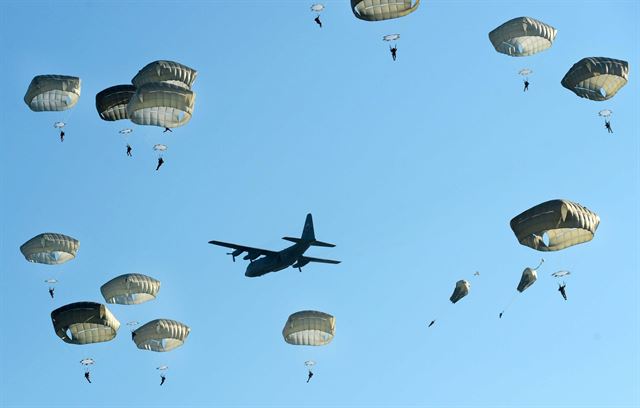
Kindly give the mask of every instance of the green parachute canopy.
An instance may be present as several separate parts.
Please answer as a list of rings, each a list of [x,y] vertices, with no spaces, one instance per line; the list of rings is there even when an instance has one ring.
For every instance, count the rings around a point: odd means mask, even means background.
[[[166,319],[156,319],[145,324],[132,332],[132,338],[138,348],[140,349],[158,352],[167,352],[183,345],[190,332],[190,328],[186,325],[177,321]]]
[[[173,128],[181,126],[187,123],[191,118],[193,111],[195,100],[195,93],[186,88],[174,85],[164,82],[156,82],[142,85],[131,98],[127,106],[127,114],[131,121],[137,124]]]
[[[511,228],[521,244],[543,252],[560,250],[571,246],[590,241],[593,237],[600,222],[599,216],[581,205],[567,200],[550,200],[523,212],[512,219],[510,223]]]
[[[99,92],[96,96],[96,108],[101,118],[106,121],[115,121],[124,119],[128,119],[126,108],[132,96],[135,94],[136,88],[131,85],[116,85]]]
[[[354,14],[359,19],[367,21],[376,21],[392,19],[405,16],[415,11],[418,7],[420,3],[420,0],[351,0],[351,7]]]
[[[77,102],[80,96],[81,84],[80,78],[71,76],[59,75],[40,75],[33,78],[24,97],[24,101],[32,111],[62,111],[73,107]]]
[[[508,21],[493,30],[489,34],[489,38],[496,51],[511,56],[529,56],[550,48],[557,34],[557,30],[551,26],[540,21],[529,17],[519,17]]]
[[[197,76],[197,71],[187,66],[173,61],[160,60],[150,63],[140,70],[136,76],[132,80],[132,84],[137,88],[150,83],[164,82],[181,87],[190,89]]]
[[[106,302],[127,305],[131,305],[140,304],[155,299],[160,288],[160,281],[148,276],[141,274],[124,274],[113,279],[101,286],[100,290]]]
[[[79,241],[71,237],[62,234],[54,233],[42,233],[32,238],[23,244],[20,249],[26,260],[30,262],[51,265],[55,265],[62,264],[70,260],[74,259],[79,248]]]
[[[120,323],[108,309],[105,305],[93,302],[78,302],[63,306],[51,312],[52,323],[57,336],[67,343],[80,345],[94,343],[110,341],[116,336]]]
[[[629,65],[627,61],[619,60],[603,57],[592,57],[588,58],[584,58],[573,65],[563,78],[561,82],[562,86],[570,90],[580,97],[597,101],[603,101],[611,98],[628,82]]]
[[[335,317],[324,312],[306,310],[298,312],[290,315],[283,329],[282,333],[284,338],[287,343],[294,345],[323,346],[330,343],[335,335]]]

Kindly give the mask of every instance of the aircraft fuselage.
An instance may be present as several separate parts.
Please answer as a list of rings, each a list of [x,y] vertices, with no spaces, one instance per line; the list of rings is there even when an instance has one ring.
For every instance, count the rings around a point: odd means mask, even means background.
[[[269,255],[256,259],[247,266],[245,274],[246,277],[258,277],[268,273],[283,270],[294,264],[306,251],[311,245],[307,243],[297,243],[279,252],[275,255]]]

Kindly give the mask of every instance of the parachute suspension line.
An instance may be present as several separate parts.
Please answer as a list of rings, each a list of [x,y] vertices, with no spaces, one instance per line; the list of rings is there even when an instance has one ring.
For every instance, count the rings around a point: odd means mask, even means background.
[[[508,303],[505,308],[504,307],[502,311],[500,314],[501,317],[511,306],[515,301],[517,296],[518,296],[518,292],[516,292],[512,297],[510,301]]]
[[[541,260],[539,264],[534,268],[532,269],[535,271],[536,271],[541,267],[545,260],[543,259],[545,258],[541,258]]]

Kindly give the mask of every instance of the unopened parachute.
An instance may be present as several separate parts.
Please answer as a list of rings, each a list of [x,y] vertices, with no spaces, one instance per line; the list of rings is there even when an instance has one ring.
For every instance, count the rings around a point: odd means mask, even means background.
[[[358,19],[369,21],[377,21],[397,18],[405,16],[415,11],[418,7],[420,3],[420,0],[351,0],[351,7],[354,14]]]
[[[75,258],[77,252],[79,248],[79,241],[71,237],[62,234],[54,233],[43,233],[32,238],[23,244],[20,249],[27,261],[37,263],[52,265],[56,265],[64,263]]]
[[[104,298],[107,303],[114,303],[126,305],[140,304],[155,299],[160,288],[160,281],[148,276],[140,274],[126,274],[117,277],[104,284],[100,289]]]
[[[136,89],[133,85],[116,85],[99,92],[96,96],[96,108],[101,118],[106,121],[115,121],[129,118],[126,107],[132,97],[135,93]]]
[[[450,301],[455,304],[457,302],[463,298],[468,295],[470,288],[470,283],[466,280],[459,280],[456,284],[454,291],[450,297]]]
[[[181,322],[167,319],[158,319],[149,322],[135,330],[132,334],[132,338],[136,345],[140,349],[158,352],[166,352],[182,346],[190,332],[190,328]]]
[[[579,204],[566,200],[551,200],[538,205],[527,210],[513,218],[510,223],[511,228],[521,244],[540,251],[557,251],[571,246],[590,241],[593,237],[600,221],[598,215]],[[545,242],[545,235],[548,241]]]
[[[80,96],[81,84],[80,78],[71,76],[59,75],[40,75],[33,78],[24,97],[24,101],[32,111],[62,111],[73,107],[77,102]]]
[[[551,26],[530,17],[519,17],[508,21],[493,30],[489,34],[490,40],[497,52],[512,56],[529,56],[550,48],[557,34],[557,30]]]
[[[119,321],[115,318],[105,305],[92,302],[78,302],[63,306],[51,312],[52,323],[57,336],[67,343],[74,344],[88,344],[92,343],[105,342],[113,339],[116,335],[120,325]]]
[[[591,57],[589,58],[584,58],[573,65],[561,81],[562,86],[570,90],[580,97],[597,101],[603,101],[611,98],[628,82],[629,65],[627,61],[620,60],[602,57]]]
[[[294,345],[321,346],[331,342],[335,334],[335,317],[329,314],[317,311],[300,311],[289,316],[282,332],[284,338],[287,343]]]

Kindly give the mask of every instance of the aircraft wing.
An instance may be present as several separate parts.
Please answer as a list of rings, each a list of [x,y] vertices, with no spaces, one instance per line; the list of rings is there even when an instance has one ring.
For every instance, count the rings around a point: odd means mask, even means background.
[[[257,248],[230,243],[212,240],[208,243],[215,245],[224,247],[234,249],[235,256],[239,256],[242,252],[246,252],[251,255],[251,258],[254,259],[262,255],[266,256],[269,255],[275,255],[279,252]]]
[[[304,256],[301,256],[299,259],[300,262],[305,264],[309,262],[325,263],[330,264],[338,264],[342,262],[340,261],[326,259],[316,258]]]

